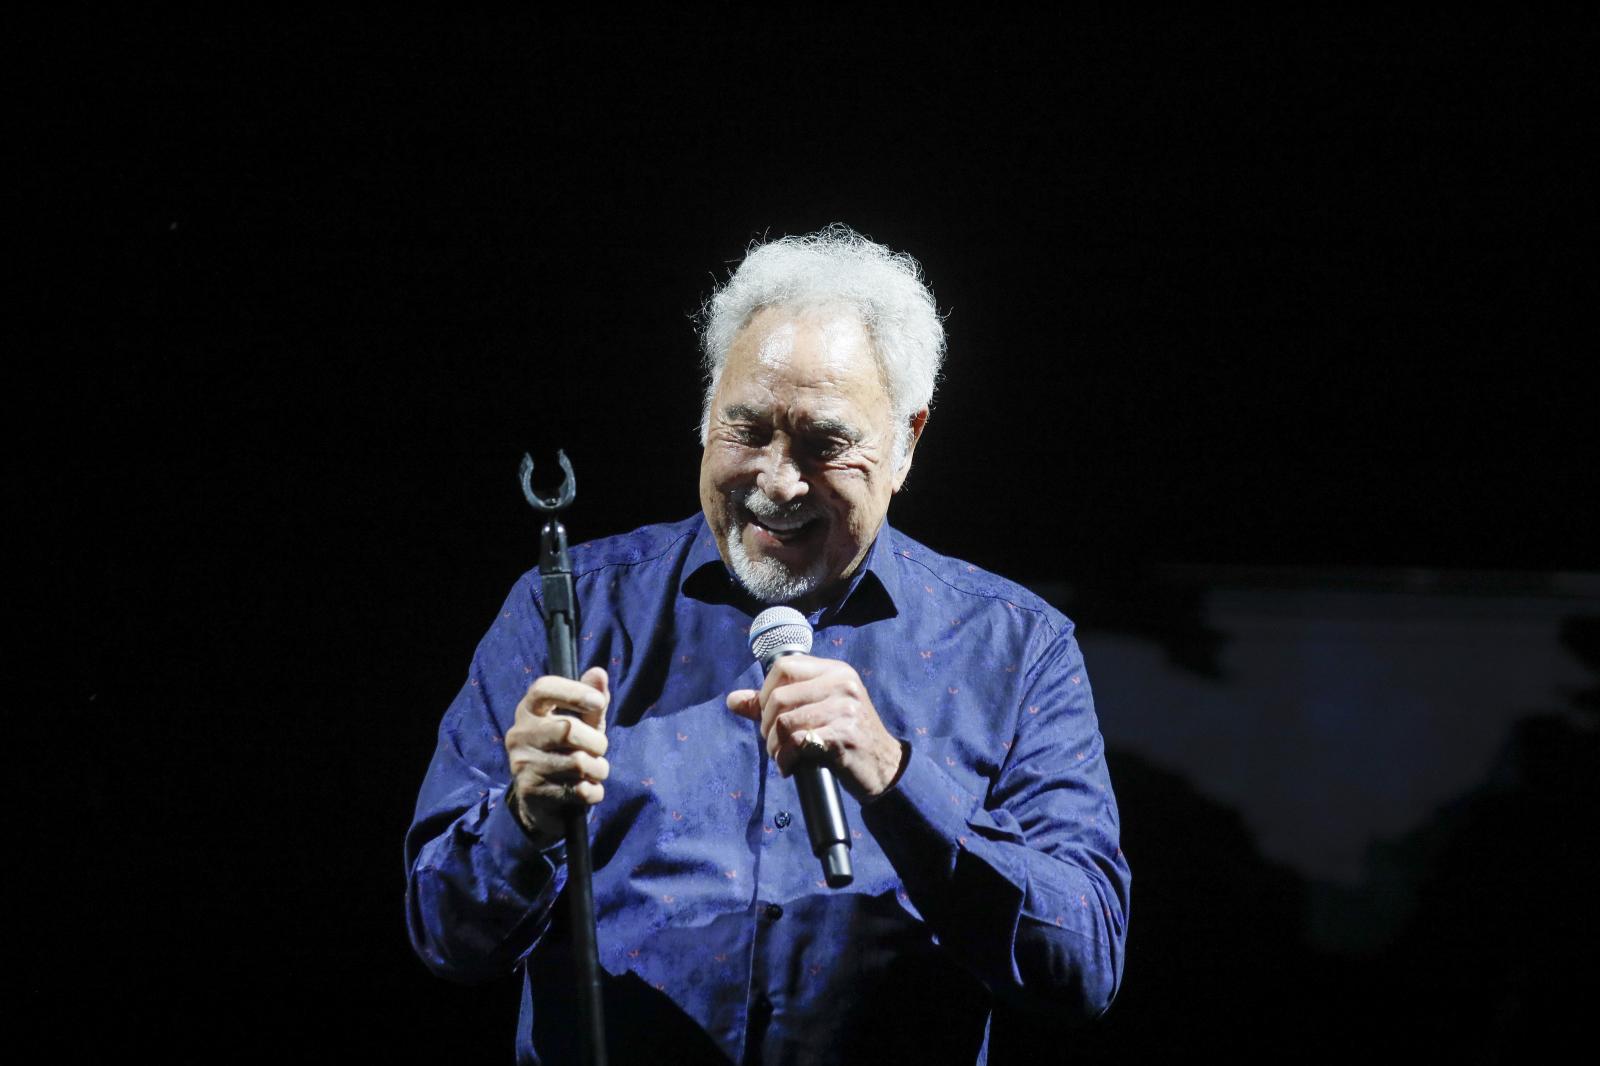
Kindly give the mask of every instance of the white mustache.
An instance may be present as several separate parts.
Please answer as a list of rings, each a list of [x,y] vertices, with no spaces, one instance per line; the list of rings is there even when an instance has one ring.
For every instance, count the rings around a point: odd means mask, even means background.
[[[784,521],[803,522],[820,516],[820,510],[805,501],[796,501],[789,505],[781,505],[767,497],[758,489],[752,488],[736,498],[736,503],[756,517],[765,521]]]

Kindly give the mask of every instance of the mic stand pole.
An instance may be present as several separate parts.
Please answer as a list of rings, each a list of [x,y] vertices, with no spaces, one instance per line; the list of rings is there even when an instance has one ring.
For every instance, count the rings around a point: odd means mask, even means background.
[[[540,570],[542,589],[542,613],[547,631],[548,667],[550,674],[575,679],[579,676],[576,641],[578,607],[568,549],[567,534],[557,515],[575,499],[575,477],[564,451],[558,451],[558,460],[564,476],[556,497],[545,499],[535,494],[530,483],[534,463],[528,454],[523,459],[519,476],[525,497],[531,506],[549,516],[541,532]],[[594,908],[587,806],[581,804],[565,812],[567,882],[565,888],[569,901],[574,956],[579,969],[580,1035],[581,1061],[592,1066],[607,1066]]]

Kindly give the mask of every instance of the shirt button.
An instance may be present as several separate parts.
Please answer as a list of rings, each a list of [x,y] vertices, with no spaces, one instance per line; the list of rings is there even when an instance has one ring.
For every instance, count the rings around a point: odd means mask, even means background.
[[[770,920],[775,921],[781,918],[784,912],[782,907],[775,903],[769,903],[765,909],[765,916]]]
[[[786,829],[791,823],[792,817],[789,811],[780,811],[775,815],[774,822],[775,826],[779,829]]]

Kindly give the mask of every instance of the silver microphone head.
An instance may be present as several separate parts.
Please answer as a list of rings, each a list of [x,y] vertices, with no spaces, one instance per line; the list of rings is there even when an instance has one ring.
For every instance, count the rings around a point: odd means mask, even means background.
[[[755,658],[762,663],[764,669],[770,669],[772,662],[783,655],[794,653],[809,654],[813,643],[813,631],[805,616],[795,609],[787,606],[775,606],[762,611],[754,620],[749,632],[749,643]]]

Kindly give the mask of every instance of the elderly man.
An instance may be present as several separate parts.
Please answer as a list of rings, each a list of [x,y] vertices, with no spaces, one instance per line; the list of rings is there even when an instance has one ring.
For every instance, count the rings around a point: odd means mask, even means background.
[[[446,713],[407,844],[409,926],[417,952],[435,972],[468,981],[524,970],[518,1061],[566,1062],[575,1042],[569,933],[556,899],[564,883],[563,805],[591,804],[594,893],[613,1062],[983,1062],[997,1000],[1077,1019],[1104,1011],[1119,982],[1130,884],[1088,682],[1070,621],[1019,586],[925,548],[884,521],[924,429],[944,344],[941,320],[915,263],[838,226],[756,247],[707,306],[703,335],[707,368],[700,489],[703,514],[574,548],[586,671],[578,681],[546,676],[536,573],[519,580],[478,650],[460,694]],[[846,889],[827,888],[808,844],[792,773],[803,752],[824,760],[845,788],[856,879]],[[746,644],[752,615],[779,602],[806,612],[815,630],[814,654],[783,657],[765,677]]]

